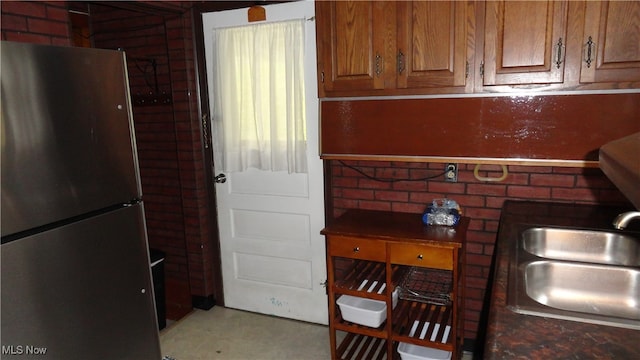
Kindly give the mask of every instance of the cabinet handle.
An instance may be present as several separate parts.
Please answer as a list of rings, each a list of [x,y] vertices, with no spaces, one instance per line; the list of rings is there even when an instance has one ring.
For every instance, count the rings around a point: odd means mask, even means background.
[[[376,66],[375,70],[376,76],[379,77],[382,72],[382,58],[379,53],[376,53],[375,68]]]
[[[360,250],[360,248],[358,247],[354,247],[353,250],[353,252],[359,252]]]
[[[405,70],[404,59],[404,55],[402,51],[399,51],[397,56],[398,72],[400,75]]]
[[[421,254],[420,253],[417,257],[417,259],[422,260],[423,259],[423,255]]]
[[[589,36],[587,41],[585,45],[585,57],[584,61],[586,62],[587,66],[589,69],[593,60],[592,57],[592,49],[594,48],[595,44],[591,36]]]
[[[558,42],[556,43],[554,51],[556,54],[556,62],[555,62],[558,69],[560,68],[564,60],[564,52],[565,46],[563,45],[562,38],[559,38]]]

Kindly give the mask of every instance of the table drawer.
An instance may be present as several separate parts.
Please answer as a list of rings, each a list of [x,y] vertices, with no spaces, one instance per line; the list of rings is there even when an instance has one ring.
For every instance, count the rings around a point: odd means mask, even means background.
[[[441,247],[432,245],[412,244],[401,244],[389,243],[390,261],[393,264],[398,264],[425,267],[448,270],[453,270],[454,256],[454,248],[446,247]]]
[[[331,256],[336,256],[384,262],[386,261],[386,243],[381,240],[342,236],[332,236],[327,236],[328,242],[328,254]]]

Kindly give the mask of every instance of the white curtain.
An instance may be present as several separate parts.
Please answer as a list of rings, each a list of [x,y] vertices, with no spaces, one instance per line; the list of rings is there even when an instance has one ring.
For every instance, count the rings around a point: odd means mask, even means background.
[[[252,168],[263,170],[307,173],[305,104],[303,56],[304,52],[304,19],[292,21],[216,29],[213,36],[214,62],[213,126],[216,160],[216,166],[226,172],[237,172]]]

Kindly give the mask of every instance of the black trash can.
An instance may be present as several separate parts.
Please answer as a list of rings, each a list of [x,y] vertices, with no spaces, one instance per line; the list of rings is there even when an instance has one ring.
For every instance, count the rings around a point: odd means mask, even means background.
[[[157,316],[159,331],[166,327],[166,311],[165,288],[164,262],[165,258],[165,253],[159,250],[154,249],[150,249],[151,270],[152,276]]]

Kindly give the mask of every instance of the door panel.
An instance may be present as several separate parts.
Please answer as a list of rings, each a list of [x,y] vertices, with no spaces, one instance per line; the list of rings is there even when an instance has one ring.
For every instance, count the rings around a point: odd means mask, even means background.
[[[550,83],[561,83],[564,79],[565,54],[566,50],[567,12],[568,5],[566,1],[487,1],[486,5],[485,20],[484,69],[483,81],[484,85],[492,85]]]
[[[0,252],[2,273],[1,292],[2,342],[4,351],[5,345],[46,347],[46,358],[65,359],[131,359],[161,359],[160,348],[142,203],[131,206],[29,236],[2,245]]]
[[[586,5],[583,58],[581,69],[580,82],[596,82],[621,81],[625,82],[640,81],[640,1],[588,1]]]
[[[321,90],[327,91],[384,89],[385,85],[385,69],[393,71],[394,64],[387,64],[385,51],[387,51],[385,28],[389,29],[392,23],[393,17],[389,15],[394,2],[370,1],[317,1],[316,6],[320,21],[317,25],[321,33],[326,35],[318,39],[319,51],[318,63],[322,84]]]
[[[398,88],[414,88],[456,86],[464,86],[466,81],[467,20],[468,22],[467,5],[466,1],[403,1],[397,3],[398,21],[398,38],[397,42],[398,50]]]
[[[305,66],[305,85],[307,128],[307,146],[308,174],[289,174],[285,172],[273,172],[250,169],[244,172],[226,173],[227,182],[215,184],[216,192],[224,298],[225,306],[250,311],[324,324],[328,323],[326,291],[322,284],[326,281],[325,242],[319,231],[324,227],[324,194],[322,162],[318,153],[318,109],[316,73],[315,26],[314,21],[306,21]],[[205,49],[206,57],[211,60],[211,30],[216,27],[247,25],[246,9],[203,14]],[[268,21],[286,20],[303,17],[309,19],[314,16],[314,4],[311,0],[292,3],[265,6]],[[209,83],[210,95],[213,87]]]
[[[3,236],[76,216],[94,210],[140,198],[141,190],[138,178],[138,169],[131,115],[124,57],[122,52],[110,50],[49,46],[21,43],[3,42],[1,54],[2,71],[1,84],[2,91],[1,144],[2,224],[1,232]]]

